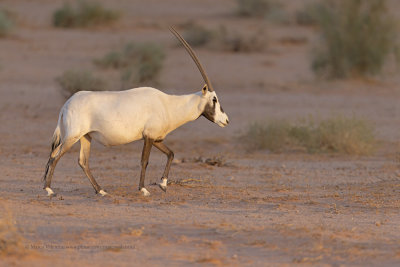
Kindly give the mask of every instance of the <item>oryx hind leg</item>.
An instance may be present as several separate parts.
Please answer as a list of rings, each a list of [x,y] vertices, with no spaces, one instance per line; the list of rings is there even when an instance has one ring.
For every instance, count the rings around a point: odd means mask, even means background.
[[[91,173],[89,166],[90,149],[91,143],[91,138],[90,136],[86,134],[85,136],[81,137],[80,142],[81,148],[78,162],[80,166],[81,167],[88,178],[94,189],[96,193],[100,193],[104,197],[107,193],[100,187]]]
[[[69,139],[67,140],[63,140],[58,146],[54,148],[50,155],[49,159],[47,163],[45,173],[43,178],[44,180],[44,188],[47,192],[49,197],[55,194],[51,188],[51,183],[55,168],[57,164],[60,159],[72,146],[72,145],[78,141],[78,139]]]
[[[165,193],[167,188],[167,183],[169,171],[174,157],[174,155],[173,151],[169,149],[166,145],[161,142],[156,142],[152,144],[161,151],[167,156],[167,162],[164,171],[163,175],[161,178],[161,183],[159,183],[159,186]]]

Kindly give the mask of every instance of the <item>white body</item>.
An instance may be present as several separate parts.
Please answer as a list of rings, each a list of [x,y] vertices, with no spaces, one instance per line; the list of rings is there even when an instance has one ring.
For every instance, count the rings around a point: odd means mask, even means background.
[[[122,91],[96,92],[82,91],[77,93],[68,100],[61,109],[57,127],[61,132],[61,140],[72,139],[78,140],[86,134],[106,146],[120,145],[141,139],[145,136],[154,140],[163,140],[167,134],[184,124],[190,121],[197,119],[203,112],[206,105],[209,101],[210,97],[216,96],[214,92],[201,92],[194,94],[178,96],[166,94],[156,89],[148,87],[143,87]],[[224,112],[216,112],[214,121],[222,127],[226,126],[227,116]]]

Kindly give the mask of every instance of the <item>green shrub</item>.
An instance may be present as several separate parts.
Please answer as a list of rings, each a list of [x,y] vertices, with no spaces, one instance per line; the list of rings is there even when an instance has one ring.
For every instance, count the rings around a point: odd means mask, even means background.
[[[64,97],[67,98],[71,97],[74,94],[79,91],[101,91],[106,90],[106,85],[105,81],[101,79],[94,76],[91,72],[84,70],[69,70],[65,72],[60,76],[56,80],[61,88],[61,92]]]
[[[236,0],[237,4],[237,11],[239,15],[249,17],[262,17],[266,16],[273,6],[273,3],[269,0]]]
[[[73,28],[78,27],[85,27],[103,24],[109,23],[118,19],[119,17],[119,13],[115,11],[109,10],[105,8],[99,3],[80,0],[75,3],[75,6],[73,6],[69,3],[65,3],[61,8],[56,10],[53,15],[53,25],[57,27]]]
[[[389,14],[385,0],[336,0],[334,1],[328,1],[321,4],[316,20],[321,32],[321,41],[315,52],[312,64],[312,68],[318,75],[330,78],[345,78],[351,76],[361,76],[372,75],[380,73],[386,60],[393,54],[397,60],[400,59],[399,54],[396,25],[393,18]]]
[[[113,51],[107,54],[102,58],[94,61],[99,66],[105,68],[113,68],[121,70],[121,76],[122,88],[125,89],[143,83],[149,84],[150,83],[156,83],[163,66],[163,62],[165,58],[165,53],[163,48],[157,44],[149,43],[142,43],[140,44],[128,43],[122,51]]]
[[[247,131],[239,137],[240,142],[250,151],[262,149],[267,149],[273,152],[281,152],[297,150],[304,151],[310,153],[336,153],[356,155],[367,155],[371,153],[375,146],[374,129],[367,121],[355,118],[346,118],[342,116],[336,116],[320,122],[316,124],[311,120],[303,120],[298,123],[290,123],[286,121],[280,121],[276,120],[266,124],[256,123],[251,124]]]
[[[3,11],[5,10],[0,10],[0,37],[4,37],[8,35],[11,31],[14,25],[14,24],[8,13],[9,12]]]

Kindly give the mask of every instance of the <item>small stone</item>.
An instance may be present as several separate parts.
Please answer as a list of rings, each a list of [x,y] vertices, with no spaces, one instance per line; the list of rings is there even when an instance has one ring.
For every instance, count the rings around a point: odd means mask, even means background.
[[[183,161],[179,159],[175,159],[171,162],[175,164],[179,164],[183,162]]]

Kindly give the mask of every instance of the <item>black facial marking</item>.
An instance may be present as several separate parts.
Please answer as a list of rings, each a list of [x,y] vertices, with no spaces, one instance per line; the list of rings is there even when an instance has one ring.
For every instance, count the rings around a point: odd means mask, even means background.
[[[215,114],[216,102],[213,101],[213,104],[207,103],[203,112],[202,115],[208,119],[209,120],[213,122],[215,122],[214,119]]]
[[[224,111],[221,105],[220,106],[220,110],[223,114],[224,112]]]

